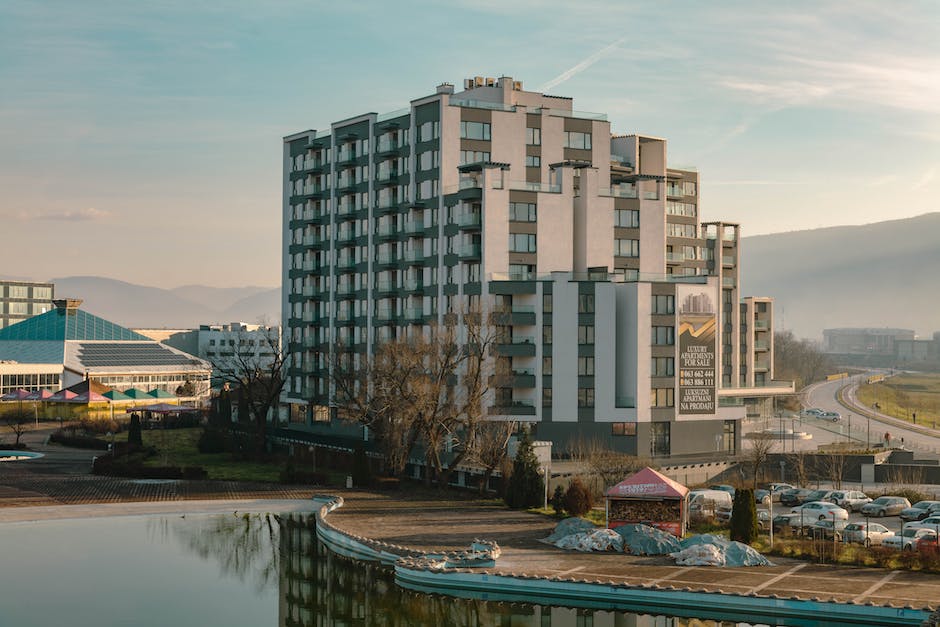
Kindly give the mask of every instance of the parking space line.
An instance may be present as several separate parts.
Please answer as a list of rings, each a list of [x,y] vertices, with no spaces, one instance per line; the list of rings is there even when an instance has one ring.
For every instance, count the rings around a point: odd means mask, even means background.
[[[756,593],[786,577],[791,575],[808,565],[806,562],[795,566],[787,571],[776,576],[755,587],[748,591],[748,594],[752,593]]]
[[[900,571],[892,571],[871,586],[864,592],[860,595],[854,598],[854,603],[859,603],[872,594],[900,573]]]
[[[696,566],[690,566],[681,568],[674,571],[665,576],[648,582],[649,585],[655,585],[672,579],[697,568]]]

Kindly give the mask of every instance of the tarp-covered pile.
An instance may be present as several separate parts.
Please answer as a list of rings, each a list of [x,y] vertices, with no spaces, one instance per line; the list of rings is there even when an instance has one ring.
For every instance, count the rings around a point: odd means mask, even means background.
[[[643,524],[628,524],[617,527],[614,531],[622,536],[624,540],[624,551],[636,555],[664,555],[679,551],[681,547],[678,539],[670,533]]]
[[[613,530],[605,529],[594,529],[596,530],[577,533],[564,537],[555,542],[555,546],[568,550],[576,550],[584,552],[623,552],[623,538]]]
[[[545,543],[555,545],[557,541],[571,535],[596,529],[596,525],[587,519],[574,517],[570,517],[559,522],[556,526],[552,534],[540,541]]]
[[[710,534],[706,534],[691,537],[681,541],[681,550],[671,554],[678,565],[694,565],[740,567],[747,566],[769,566],[774,565],[757,551],[748,545],[719,536]]]

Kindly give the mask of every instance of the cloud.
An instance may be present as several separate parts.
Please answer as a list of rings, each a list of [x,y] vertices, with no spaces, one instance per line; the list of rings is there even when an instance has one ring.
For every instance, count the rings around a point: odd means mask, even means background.
[[[912,190],[917,190],[921,189],[925,187],[935,178],[937,166],[933,165],[928,168],[917,182],[912,186]]]
[[[71,221],[72,222],[101,221],[110,218],[112,214],[110,212],[90,207],[77,210],[69,210],[57,212],[21,213],[21,218],[25,220]]]
[[[550,80],[539,87],[538,91],[545,92],[566,81],[589,67],[612,52],[622,43],[628,38],[624,36],[592,54],[577,64],[556,77]]]

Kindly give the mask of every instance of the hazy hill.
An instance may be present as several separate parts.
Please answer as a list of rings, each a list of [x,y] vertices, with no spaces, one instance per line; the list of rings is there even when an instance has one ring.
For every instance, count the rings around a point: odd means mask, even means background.
[[[238,321],[253,323],[264,317],[273,324],[280,323],[280,289],[252,288],[218,288],[191,286],[169,290],[138,285],[101,277],[80,276],[51,279],[55,286],[56,297],[72,297],[84,299],[83,308],[89,312],[127,327],[157,327],[189,328],[204,324],[212,324]],[[200,289],[205,290],[205,295],[200,293]]]
[[[744,238],[741,245],[743,295],[770,295],[776,299],[777,323],[802,337],[821,338],[823,328],[846,327],[889,327],[910,328],[926,338],[940,329],[940,212],[917,217],[858,226],[846,226],[749,237]]]

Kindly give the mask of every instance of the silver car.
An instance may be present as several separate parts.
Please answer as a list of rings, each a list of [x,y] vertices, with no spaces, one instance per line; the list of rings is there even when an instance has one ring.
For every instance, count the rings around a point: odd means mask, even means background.
[[[882,496],[862,506],[861,513],[868,516],[878,516],[897,515],[903,510],[911,506],[907,498],[895,496]]]
[[[920,521],[908,522],[903,525],[903,529],[907,529],[911,528],[918,529],[929,529],[940,534],[940,515],[934,515]]]
[[[872,501],[872,499],[860,491],[841,491],[837,490],[832,492],[827,499],[845,509],[855,512],[859,511],[864,505]]]
[[[940,511],[940,501],[928,500],[924,500],[916,503],[910,507],[903,510],[899,513],[899,517],[906,522],[914,521],[923,519],[931,515],[935,512]]]
[[[892,531],[880,523],[873,523],[859,522],[857,523],[849,523],[843,530],[842,535],[845,542],[864,544],[866,546],[880,546],[885,538],[896,535]]]
[[[828,501],[812,501],[791,509],[792,513],[800,514],[804,523],[811,520],[821,520],[825,519],[848,520],[848,512],[844,509]]]

